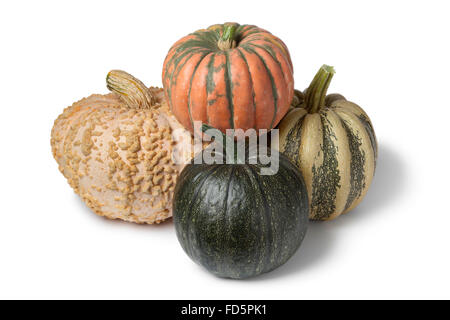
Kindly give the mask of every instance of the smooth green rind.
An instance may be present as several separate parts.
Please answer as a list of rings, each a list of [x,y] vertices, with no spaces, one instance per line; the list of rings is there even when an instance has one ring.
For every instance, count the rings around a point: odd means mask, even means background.
[[[195,261],[217,276],[238,279],[247,278],[271,271],[283,264],[296,252],[304,237],[307,227],[309,210],[306,186],[297,168],[284,156],[280,154],[280,167],[277,174],[270,176],[259,175],[261,165],[238,164],[230,165],[187,165],[180,175],[175,190],[173,205],[174,222],[178,238],[185,252]]]

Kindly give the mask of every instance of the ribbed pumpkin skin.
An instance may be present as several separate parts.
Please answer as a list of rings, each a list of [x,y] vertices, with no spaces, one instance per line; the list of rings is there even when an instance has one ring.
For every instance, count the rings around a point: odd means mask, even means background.
[[[308,190],[310,207],[310,220],[329,220],[349,211],[359,204],[365,195],[371,183],[375,169],[377,154],[377,144],[374,130],[370,120],[364,110],[354,103],[348,101],[340,95],[335,94],[327,96],[325,107],[321,108],[319,112],[310,114],[302,107],[291,110],[279,125],[280,133],[280,151],[290,158],[301,170]]]
[[[224,24],[199,30],[183,38],[174,44],[169,51],[164,63],[162,77],[166,98],[176,118],[189,130],[193,133],[193,121],[201,121],[224,132],[228,129],[273,129],[287,112],[293,97],[294,88],[293,69],[288,49],[282,41],[267,31],[251,25],[240,25],[236,31],[237,47],[222,51],[217,46],[224,29]]]
[[[174,222],[178,238],[185,252],[195,261],[217,276],[238,279],[246,278],[270,271],[285,263],[297,250],[306,232],[309,212],[307,192],[304,182],[297,168],[285,157],[281,155],[279,172],[272,176],[259,175],[259,165],[189,165],[182,171],[177,183],[173,204]]]

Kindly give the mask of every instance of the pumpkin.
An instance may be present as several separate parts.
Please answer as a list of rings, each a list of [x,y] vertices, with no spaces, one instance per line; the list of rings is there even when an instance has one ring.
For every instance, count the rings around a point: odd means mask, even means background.
[[[113,92],[106,95],[92,95],[75,103],[69,107],[56,119],[51,134],[52,151],[61,171],[73,189],[94,212],[111,219],[119,219],[139,223],[159,223],[171,217],[171,202],[178,173],[182,167],[181,163],[189,162],[191,158],[191,134],[181,126],[171,113],[166,103],[162,89],[145,87],[143,83],[125,72],[114,70],[107,75],[107,86]]]
[[[194,128],[193,121],[200,121],[225,132],[226,129],[273,129],[288,111],[294,92],[293,68],[287,47],[281,40],[267,31],[252,25],[240,25],[236,23],[226,23],[199,30],[182,38],[173,45],[166,56],[163,68],[162,78],[165,95],[172,112],[184,127],[193,132]]]
[[[272,175],[260,175],[261,163],[251,164],[253,158],[247,155],[244,163],[220,164],[195,164],[197,158],[202,156],[202,152],[181,172],[176,186],[173,204],[174,223],[178,239],[187,255],[193,260],[217,276],[238,279],[252,277],[273,270],[286,262],[298,249],[306,232],[309,212],[307,190],[301,174],[288,158],[279,154],[279,171]]]
[[[330,220],[353,209],[361,202],[371,183],[375,170],[377,154],[377,143],[375,134],[371,121],[363,109],[356,104],[347,100],[340,94],[325,95],[334,73],[334,68],[327,66],[322,66],[304,95],[297,91],[294,101],[297,105],[289,112],[279,125],[279,150],[292,160],[301,171],[305,180],[309,196],[309,202],[311,207],[310,216],[311,220]]]

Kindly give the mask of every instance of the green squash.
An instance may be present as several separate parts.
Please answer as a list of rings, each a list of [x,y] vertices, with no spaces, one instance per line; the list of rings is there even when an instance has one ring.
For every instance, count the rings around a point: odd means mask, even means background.
[[[178,239],[181,245],[190,258],[214,274],[220,277],[239,279],[251,277],[273,270],[286,262],[298,249],[306,233],[308,221],[309,207],[306,187],[300,172],[286,157],[279,153],[279,171],[273,175],[259,175],[262,163],[251,164],[247,155],[244,164],[194,164],[195,160],[184,168],[180,175],[174,192],[173,209],[174,222]]]
[[[310,220],[330,220],[355,208],[361,201],[367,192],[375,172],[377,153],[377,143],[375,134],[371,121],[363,109],[354,103],[346,100],[341,94],[325,95],[334,72],[333,67],[323,66],[319,71],[304,94],[296,90],[293,107],[279,125],[279,150],[289,158],[302,172],[308,191],[311,209],[310,214]]]

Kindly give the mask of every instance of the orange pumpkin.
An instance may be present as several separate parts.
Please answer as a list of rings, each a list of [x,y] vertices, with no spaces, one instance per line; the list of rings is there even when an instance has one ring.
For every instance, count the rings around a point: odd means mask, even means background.
[[[287,112],[294,95],[293,67],[287,47],[281,40],[267,31],[252,25],[241,25],[234,23],[226,23],[199,30],[181,39],[172,46],[168,53],[164,63],[162,77],[166,98],[174,115],[183,126],[193,133],[193,121],[201,121],[224,132],[228,129],[273,129]]]

